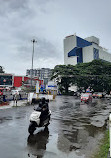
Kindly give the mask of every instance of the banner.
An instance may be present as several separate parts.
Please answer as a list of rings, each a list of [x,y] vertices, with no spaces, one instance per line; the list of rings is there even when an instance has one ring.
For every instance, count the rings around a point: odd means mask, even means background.
[[[39,93],[39,82],[37,80],[36,87],[36,93]]]

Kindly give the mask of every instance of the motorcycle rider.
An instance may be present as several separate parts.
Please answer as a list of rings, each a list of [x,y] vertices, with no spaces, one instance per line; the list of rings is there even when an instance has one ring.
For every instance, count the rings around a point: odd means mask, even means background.
[[[42,123],[47,117],[49,110],[47,107],[47,104],[44,104],[42,107],[40,118],[40,123]]]
[[[40,119],[40,124],[42,124],[42,122],[46,119],[49,112],[49,108],[48,103],[49,100],[46,100],[44,97],[40,99],[42,100],[39,102],[39,106],[36,108],[34,108],[34,110],[39,111],[41,112]]]
[[[38,111],[42,110],[43,105],[46,104],[47,108],[49,109],[48,103],[49,101],[47,98],[46,100],[43,96],[43,98],[41,98],[39,102],[39,106],[35,107],[34,106],[34,110]]]
[[[42,108],[43,108],[44,103],[49,110],[48,102],[50,101],[47,99],[46,99],[44,97],[40,99],[42,100],[39,102],[39,107]]]
[[[40,120],[40,124],[46,119],[49,112],[49,107],[46,99],[44,98],[40,99],[42,100],[42,105],[40,102],[39,107],[41,107],[41,111]]]
[[[47,128],[49,124],[51,113],[51,112],[48,107],[48,101],[47,103],[48,99],[47,101],[46,99],[44,103],[44,99],[39,100],[42,102],[38,104],[40,105],[36,108],[37,107],[34,108],[35,112],[34,110],[30,116],[30,123],[28,128],[28,132],[31,134],[33,134],[36,129],[36,127],[43,127]]]

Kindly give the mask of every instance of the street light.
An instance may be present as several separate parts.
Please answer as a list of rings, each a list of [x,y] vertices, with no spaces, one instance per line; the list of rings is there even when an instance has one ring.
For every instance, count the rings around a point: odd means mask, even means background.
[[[33,71],[33,63],[34,51],[34,43],[38,43],[37,42],[35,39],[31,40],[32,43],[33,41],[33,45],[32,58],[32,67],[31,71],[32,69],[31,76],[31,86],[32,88],[32,83]]]

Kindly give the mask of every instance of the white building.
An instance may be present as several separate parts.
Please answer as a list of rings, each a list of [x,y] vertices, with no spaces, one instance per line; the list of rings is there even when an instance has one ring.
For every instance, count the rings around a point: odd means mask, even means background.
[[[49,80],[50,80],[52,72],[52,69],[48,68],[36,68],[38,69],[33,69],[33,71],[32,73],[32,69],[28,69],[26,70],[26,74],[27,76],[31,76],[31,74],[34,74],[32,75],[33,77],[37,77],[42,80],[43,80],[45,85],[46,85]]]
[[[90,62],[95,59],[101,59],[106,61],[111,62],[111,54],[109,53],[108,52],[105,48],[102,48],[99,44],[99,40],[98,38],[93,36],[83,39],[75,35],[73,35],[65,37],[64,42],[64,63],[65,65],[72,64],[70,65],[75,65],[79,63],[83,63]]]

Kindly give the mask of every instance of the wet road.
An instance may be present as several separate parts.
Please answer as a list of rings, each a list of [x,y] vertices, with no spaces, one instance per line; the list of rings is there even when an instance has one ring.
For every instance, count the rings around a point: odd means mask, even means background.
[[[27,131],[29,123],[29,116],[33,110],[33,106],[16,107],[5,109],[0,109],[0,158],[58,158],[90,158],[90,156],[97,147],[98,142],[103,136],[103,134],[106,128],[106,121],[111,111],[111,107],[110,100],[100,99],[93,99],[93,104],[86,104],[80,103],[80,99],[76,99],[72,96],[57,96],[55,100],[49,103],[49,107],[52,112],[50,124],[47,131],[43,129],[45,128],[37,129],[34,134],[35,135],[29,136],[28,131]]]

